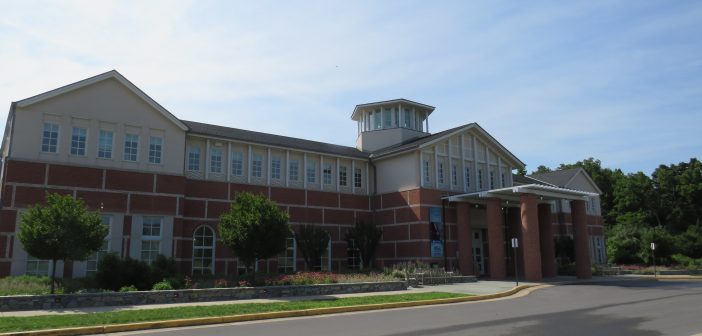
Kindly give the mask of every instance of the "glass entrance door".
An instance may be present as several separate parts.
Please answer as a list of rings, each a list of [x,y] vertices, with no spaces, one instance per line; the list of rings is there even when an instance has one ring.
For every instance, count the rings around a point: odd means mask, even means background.
[[[472,230],[472,249],[474,261],[474,266],[476,271],[478,275],[485,275],[485,261],[484,254],[483,237],[482,230]]]

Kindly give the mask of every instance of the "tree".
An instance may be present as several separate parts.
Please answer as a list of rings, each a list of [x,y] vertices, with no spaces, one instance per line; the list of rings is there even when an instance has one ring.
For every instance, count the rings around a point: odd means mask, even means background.
[[[249,270],[255,261],[271,258],[284,251],[286,240],[290,236],[289,218],[288,214],[280,210],[275,203],[260,195],[256,195],[246,192],[237,194],[234,202],[228,211],[220,216],[220,235],[223,243],[231,249]],[[255,266],[253,276],[255,282]]]
[[[82,200],[75,200],[72,196],[46,193],[46,205],[37,205],[31,208],[21,216],[18,236],[25,250],[35,258],[51,260],[51,293],[54,294],[56,262],[60,260],[64,261],[73,260],[83,260],[100,249],[109,229],[101,220],[99,213],[89,211]]]
[[[532,172],[532,174],[537,174],[551,172],[552,170],[548,167],[544,165],[539,165],[536,170],[537,171]]]
[[[329,241],[329,235],[325,230],[318,226],[312,225],[302,225],[295,236],[296,242],[302,254],[308,269],[313,271],[321,262],[321,258],[327,250]]]
[[[362,264],[361,262],[362,267],[371,267],[373,258],[378,244],[382,236],[382,229],[378,227],[372,222],[356,221],[355,226],[347,231],[345,239],[350,244],[352,240],[355,247],[358,248],[361,258]]]

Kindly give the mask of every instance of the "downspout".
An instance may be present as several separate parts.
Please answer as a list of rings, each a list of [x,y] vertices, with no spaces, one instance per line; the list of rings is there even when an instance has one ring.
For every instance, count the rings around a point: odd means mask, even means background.
[[[6,125],[5,131],[3,135],[2,145],[0,148],[0,154],[2,154],[2,159],[0,171],[0,178],[1,184],[3,188],[0,192],[0,204],[2,204],[4,191],[4,187],[6,184],[6,176],[7,158],[9,158],[11,153],[12,144],[12,140],[14,135],[14,130],[15,112],[17,103],[12,101],[10,108]],[[6,147],[7,149],[7,155],[4,155]],[[7,135],[8,131],[10,133],[8,138]]]
[[[446,222],[446,198],[442,198],[442,215],[443,241],[443,245],[444,265],[444,269],[447,270],[448,264],[447,248],[446,243],[447,245],[446,233],[447,229]]]

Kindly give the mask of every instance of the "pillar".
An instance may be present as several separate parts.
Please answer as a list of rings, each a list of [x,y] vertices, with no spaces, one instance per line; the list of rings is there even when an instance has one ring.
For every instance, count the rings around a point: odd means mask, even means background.
[[[500,200],[495,198],[490,198],[487,202],[487,218],[489,254],[489,265],[490,277],[493,279],[502,279],[506,277],[505,247],[504,228],[504,220]]]
[[[592,275],[591,272],[591,266],[589,253],[587,225],[586,209],[585,200],[575,200],[571,202],[571,214],[573,226],[575,256],[576,268],[576,277],[580,279],[590,279]]]
[[[521,212],[522,248],[524,264],[524,273],[526,281],[542,281],[541,250],[539,235],[539,227],[537,201],[536,195],[530,194],[522,194],[520,197]]]
[[[538,216],[540,237],[541,249],[541,255],[542,273],[543,277],[552,277],[556,276],[556,267],[555,254],[551,208],[550,204],[538,204]]]
[[[458,202],[456,207],[458,254],[458,266],[462,275],[475,275],[474,273],[472,249],[472,238],[470,220],[470,203]]]

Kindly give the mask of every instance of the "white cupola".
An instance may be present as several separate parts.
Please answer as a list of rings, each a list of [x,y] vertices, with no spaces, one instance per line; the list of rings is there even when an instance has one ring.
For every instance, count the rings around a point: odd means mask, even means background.
[[[431,106],[404,99],[393,100],[357,105],[354,110],[351,119],[358,122],[358,136],[355,147],[363,151],[373,151],[399,144],[418,137],[429,135],[429,128],[428,117],[435,108]]]

